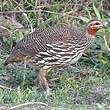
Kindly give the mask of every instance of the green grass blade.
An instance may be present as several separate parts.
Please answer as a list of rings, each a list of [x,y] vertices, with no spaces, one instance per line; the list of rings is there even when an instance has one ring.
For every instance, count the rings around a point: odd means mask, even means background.
[[[101,19],[101,16],[99,11],[94,4],[93,2],[93,9],[98,19]]]

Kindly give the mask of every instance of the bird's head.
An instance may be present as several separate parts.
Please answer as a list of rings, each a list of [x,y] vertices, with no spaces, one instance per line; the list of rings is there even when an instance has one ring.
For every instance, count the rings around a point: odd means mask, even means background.
[[[93,20],[89,22],[88,22],[87,26],[86,33],[88,37],[95,38],[96,34],[98,30],[104,27],[104,25],[102,21],[98,20]]]

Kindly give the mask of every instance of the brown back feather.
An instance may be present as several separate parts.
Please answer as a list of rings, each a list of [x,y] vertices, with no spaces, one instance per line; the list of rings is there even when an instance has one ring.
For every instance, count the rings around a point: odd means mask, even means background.
[[[18,42],[14,48],[13,48],[11,53],[8,59],[9,61],[9,59],[10,58],[12,60],[12,58],[11,58],[10,57],[12,56],[14,61],[14,57],[24,55],[22,56],[33,56],[43,51],[43,52],[47,50],[49,48],[45,45],[47,44],[51,44],[56,43],[61,41],[66,42],[71,41],[69,42],[74,41],[76,43],[77,43],[83,39],[85,34],[80,32],[77,30],[73,28],[67,27],[63,25],[57,25],[53,27],[49,27],[45,29],[39,29],[30,34],[22,39],[22,40]],[[84,41],[85,43],[85,40]]]

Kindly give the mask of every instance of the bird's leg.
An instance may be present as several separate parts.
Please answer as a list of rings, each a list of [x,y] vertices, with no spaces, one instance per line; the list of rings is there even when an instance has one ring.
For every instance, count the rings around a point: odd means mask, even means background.
[[[47,72],[48,71],[42,68],[39,70],[38,76],[37,74],[37,79],[38,83],[40,86],[44,91],[45,95],[49,95],[49,88],[48,83],[45,76],[46,76]]]

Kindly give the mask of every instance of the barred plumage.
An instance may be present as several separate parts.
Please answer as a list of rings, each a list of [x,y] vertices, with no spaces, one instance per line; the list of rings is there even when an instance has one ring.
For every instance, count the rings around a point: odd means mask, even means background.
[[[63,25],[58,25],[44,29],[38,29],[33,32],[16,44],[16,45],[12,50],[10,55],[5,62],[6,64],[14,62],[27,60],[31,63],[38,69],[39,69],[39,73],[37,78],[40,85],[45,91],[48,91],[48,84],[45,78],[46,73],[47,73],[46,71],[54,67],[62,66],[76,63],[79,58],[81,57],[84,52],[88,47],[91,43],[98,29],[99,29],[103,26],[101,22],[101,21],[96,20],[98,21],[91,21],[88,25],[85,32],[81,32],[73,28]]]

